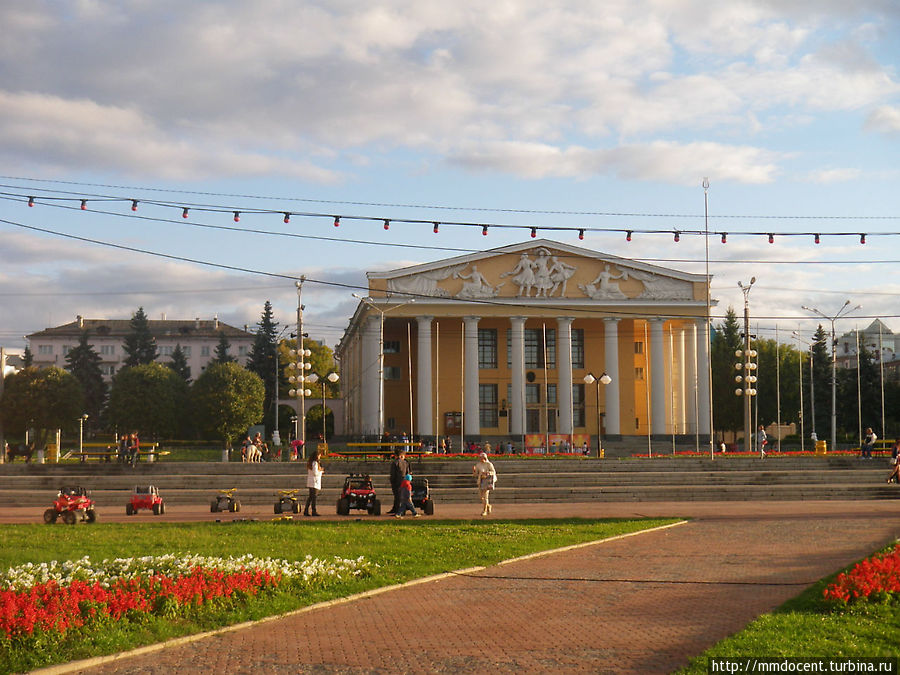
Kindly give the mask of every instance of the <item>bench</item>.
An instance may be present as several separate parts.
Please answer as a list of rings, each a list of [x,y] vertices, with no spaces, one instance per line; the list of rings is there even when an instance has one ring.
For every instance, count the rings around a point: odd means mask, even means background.
[[[421,458],[422,455],[429,454],[423,449],[421,442],[358,442],[346,443],[348,449],[329,453],[330,455],[342,457],[346,459],[361,458],[365,461],[371,456],[379,458],[383,461],[392,457],[398,447],[406,448],[406,455]]]
[[[109,463],[118,458],[120,454],[114,445],[106,446],[94,446],[106,448],[102,449],[83,448],[80,452],[76,451],[70,451],[61,457],[61,459],[77,458],[80,462],[84,463],[89,459],[94,458]],[[148,450],[141,449],[136,453],[135,462],[139,462],[141,457],[147,458],[151,461],[170,454],[170,451],[161,451],[157,449],[157,444],[147,444]]]

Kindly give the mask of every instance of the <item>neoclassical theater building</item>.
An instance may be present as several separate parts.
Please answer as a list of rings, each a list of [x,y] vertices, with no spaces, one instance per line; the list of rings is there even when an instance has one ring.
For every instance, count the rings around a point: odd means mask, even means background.
[[[707,277],[637,262],[554,241],[536,240],[391,271],[368,273],[368,296],[360,302],[335,352],[341,363],[347,433],[357,436],[412,433],[423,438],[451,437],[454,448],[462,441],[514,442],[517,447],[597,446],[598,429],[604,440],[638,437],[708,441],[710,414],[708,375],[709,350]]]

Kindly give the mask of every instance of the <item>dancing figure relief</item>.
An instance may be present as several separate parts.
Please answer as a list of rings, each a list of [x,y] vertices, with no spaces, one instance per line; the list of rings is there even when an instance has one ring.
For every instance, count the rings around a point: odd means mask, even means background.
[[[626,299],[627,297],[621,290],[615,280],[627,281],[629,278],[628,270],[623,270],[617,275],[612,274],[608,262],[593,281],[588,284],[579,284],[579,288],[589,297],[596,300],[603,299]]]
[[[486,279],[478,270],[477,265],[473,264],[470,274],[465,274],[460,271],[454,273],[452,278],[464,280],[462,288],[456,295],[456,297],[473,299],[478,298],[491,298],[496,297],[499,293],[499,289],[505,284],[502,282],[496,286],[491,285]]]
[[[543,247],[538,249],[534,260],[530,259],[527,253],[522,253],[515,267],[510,271],[500,274],[501,278],[512,277],[512,283],[518,287],[517,295],[521,297],[552,297],[557,294],[560,298],[566,294],[568,280],[574,275],[576,268],[560,261],[556,256],[552,256],[549,250]]]

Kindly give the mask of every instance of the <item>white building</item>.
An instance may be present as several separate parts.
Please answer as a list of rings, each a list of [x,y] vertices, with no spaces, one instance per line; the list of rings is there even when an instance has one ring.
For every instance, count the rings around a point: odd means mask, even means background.
[[[27,336],[33,356],[33,365],[40,367],[54,366],[65,367],[68,351],[77,346],[83,332],[88,330],[88,341],[101,359],[101,370],[107,382],[123,366],[127,356],[124,347],[124,339],[131,331],[130,319],[86,319],[79,316],[73,322],[41,331]],[[221,322],[216,317],[212,320],[197,320],[148,320],[149,329],[156,341],[159,355],[157,361],[164,364],[171,362],[171,356],[178,345],[184,352],[192,377],[196,378],[215,357],[216,348],[222,335],[230,342],[229,355],[245,366],[254,340],[253,334]]]
[[[836,362],[845,368],[853,369],[857,368],[857,344],[864,347],[873,357],[876,362],[880,361],[886,364],[894,361],[900,349],[900,335],[895,335],[880,319],[875,319],[869,326],[861,330],[853,330],[838,337],[836,341]]]

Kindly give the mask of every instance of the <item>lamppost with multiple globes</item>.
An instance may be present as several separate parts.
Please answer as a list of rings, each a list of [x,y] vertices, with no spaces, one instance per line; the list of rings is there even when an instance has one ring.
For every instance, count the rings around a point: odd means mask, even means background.
[[[307,360],[311,355],[311,350],[301,348],[291,350],[291,357],[297,360],[288,363],[287,367],[291,374],[287,379],[292,386],[288,393],[290,397],[301,399],[298,414],[300,420],[299,429],[299,436],[302,443],[301,449],[302,453],[301,459],[305,458],[306,425],[305,398],[311,396],[312,392],[304,386],[311,376],[306,376],[306,372],[312,368],[311,363]],[[298,344],[302,345],[302,337],[298,339]]]
[[[85,413],[78,418],[79,426],[79,454],[83,454],[83,429],[85,421],[89,418],[89,414]]]
[[[596,383],[597,399],[597,417],[598,439],[597,457],[600,458],[602,455],[602,419],[600,405],[600,385],[603,384],[604,386],[610,384],[612,381],[611,377],[604,371],[599,377],[595,377],[592,373],[588,373],[583,379],[586,384],[592,384]]]
[[[317,374],[313,372],[305,379],[309,382],[313,384],[321,380],[322,388],[322,414],[323,418],[322,422],[323,426],[323,433],[322,437],[323,443],[327,444],[326,415],[325,401],[326,393],[326,386],[327,382],[334,384],[341,378],[337,373],[332,372],[327,375],[320,378]]]

